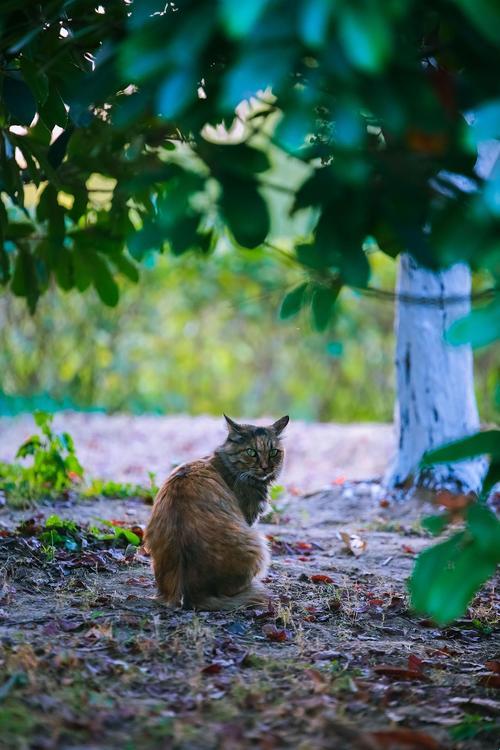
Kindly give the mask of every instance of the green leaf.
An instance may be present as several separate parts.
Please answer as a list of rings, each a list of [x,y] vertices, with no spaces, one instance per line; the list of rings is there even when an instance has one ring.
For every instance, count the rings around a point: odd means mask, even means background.
[[[353,3],[348,3],[343,8],[339,23],[339,32],[345,53],[355,67],[367,73],[377,73],[382,69],[388,59],[391,49],[391,28],[384,17],[378,5],[369,6],[362,8],[357,8]]]
[[[157,100],[157,107],[158,113],[167,119],[172,119],[178,116],[188,105],[193,98],[197,97],[197,78],[191,71],[185,70],[179,70],[168,75],[164,80],[158,91]]]
[[[491,556],[495,564],[500,562],[500,522],[494,513],[485,505],[481,503],[474,503],[469,508],[467,514],[467,528],[474,537],[477,545],[485,556]]]
[[[275,93],[289,74],[294,48],[287,40],[282,40],[280,46],[274,48],[268,47],[258,47],[254,49],[245,46],[245,51],[236,63],[229,69],[224,81],[224,89],[222,93],[222,103],[224,107],[229,108],[236,107],[243,99],[248,99],[267,87],[271,85]]]
[[[127,248],[133,259],[140,262],[144,257],[148,251],[154,250],[160,252],[162,251],[165,241],[164,232],[160,230],[157,224],[151,221],[147,221],[144,225],[142,229],[130,235],[127,240]]]
[[[490,491],[495,484],[500,481],[500,460],[492,459],[486,475],[483,481],[481,495],[483,497],[487,497]]]
[[[105,304],[112,307],[116,306],[119,300],[119,288],[112,275],[106,262],[96,253],[92,253],[90,258],[88,267],[95,287],[100,298]]]
[[[245,177],[250,177],[255,173],[264,172],[270,168],[270,162],[266,153],[245,143],[235,144],[216,144],[206,141],[204,141],[199,144],[198,150],[199,154],[206,162],[210,167],[215,176],[221,172],[226,172]]]
[[[69,141],[74,129],[70,126],[62,132],[50,146],[47,153],[47,158],[51,166],[56,169],[60,166],[64,159]]]
[[[298,245],[295,249],[298,261],[302,264],[308,267],[319,270],[323,270],[329,267],[331,260],[329,256],[320,245],[314,243],[312,244],[304,244]]]
[[[421,520],[422,527],[434,535],[439,535],[445,529],[449,522],[449,518],[447,514],[438,514],[434,515],[428,516]]]
[[[41,117],[46,126],[51,130],[56,125],[64,129],[66,127],[68,119],[68,113],[58,90],[54,84],[51,84],[48,96],[40,111]]]
[[[500,429],[493,429],[480,432],[456,441],[450,443],[425,453],[421,462],[421,466],[429,466],[434,464],[445,463],[464,460],[469,458],[488,454],[496,458],[500,458]]]
[[[10,240],[22,239],[31,235],[35,232],[35,228],[34,224],[25,221],[21,222],[10,221],[6,227],[5,239]]]
[[[488,550],[467,532],[459,532],[449,539],[422,552],[417,558],[410,582],[410,589],[412,605],[415,609],[430,616],[440,625],[444,625],[461,616],[475,593],[484,582],[495,572],[500,553],[500,546],[495,550]]]
[[[35,99],[28,85],[22,80],[5,76],[3,83],[3,99],[13,121],[18,124],[27,126],[30,125],[37,111],[37,107]]]
[[[139,282],[139,272],[137,266],[123,253],[113,255],[110,259],[111,263],[116,267],[118,271],[135,283]]]
[[[324,43],[328,29],[328,23],[335,6],[328,0],[307,0],[307,2],[303,2],[300,12],[299,21],[299,31],[304,42],[312,47],[319,47]]]
[[[269,0],[239,0],[236,2],[233,0],[220,0],[220,12],[225,29],[229,35],[235,38],[239,38],[243,37],[249,33],[263,12]]]
[[[128,543],[136,546],[140,546],[141,542],[140,537],[130,530],[120,527],[114,527],[115,531],[115,537],[117,538],[124,537]]]
[[[196,246],[198,239],[197,230],[199,223],[199,217],[185,216],[174,223],[168,230],[164,239],[168,241],[171,252],[175,255],[180,255]]]
[[[472,2],[469,0],[455,0],[455,3],[460,7],[463,12],[489,41],[496,46],[500,46],[500,7],[497,0],[475,0]]]
[[[500,302],[495,301],[485,307],[474,310],[468,315],[454,322],[446,333],[445,338],[451,344],[456,346],[469,343],[475,348],[489,345],[500,338]]]
[[[11,284],[12,291],[15,295],[23,297],[27,299],[29,309],[31,313],[34,313],[40,292],[38,284],[38,280],[33,256],[25,249],[20,247],[15,263]]]
[[[255,182],[234,178],[226,180],[222,186],[222,193],[219,203],[222,214],[239,245],[248,248],[256,248],[264,242],[270,230],[270,219],[266,203],[258,191]]]
[[[46,520],[45,524],[45,528],[49,528],[54,527],[60,528],[64,526],[65,523],[61,517],[56,514],[51,514]]]
[[[56,280],[59,287],[65,291],[70,290],[74,285],[74,255],[63,245],[54,247],[54,251],[56,262],[54,269]]]
[[[40,410],[36,410],[33,414],[34,421],[37,426],[44,430],[50,429],[50,427],[53,421],[53,415],[49,413]]]
[[[279,317],[284,320],[294,316],[300,311],[304,300],[304,296],[310,282],[304,282],[286,294],[282,302],[279,314]]]
[[[41,443],[40,437],[37,435],[33,435],[20,446],[16,454],[16,458],[23,458],[30,455],[34,455],[36,449],[40,447]]]
[[[61,240],[65,237],[65,210],[58,202],[58,192],[51,183],[47,184],[40,197],[36,211],[38,220],[43,221],[47,220],[49,227],[49,236]]]
[[[327,327],[331,319],[335,302],[340,290],[340,285],[331,287],[316,286],[313,291],[311,304],[312,308],[312,314],[314,327],[319,331],[324,331]]]
[[[20,67],[25,81],[35,96],[39,105],[43,105],[48,95],[49,83],[47,75],[43,71],[39,70],[35,64],[23,54],[20,59]]]

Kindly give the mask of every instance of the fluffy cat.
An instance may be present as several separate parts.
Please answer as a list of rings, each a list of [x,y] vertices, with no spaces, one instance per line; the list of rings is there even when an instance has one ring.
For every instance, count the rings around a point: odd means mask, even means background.
[[[269,594],[258,580],[265,575],[270,558],[265,538],[252,526],[266,505],[268,486],[277,476],[282,466],[284,453],[279,437],[290,420],[286,415],[268,427],[238,424],[224,415],[229,429],[226,441],[208,457],[181,465],[173,471],[158,492],[146,532],[145,543],[152,557],[155,576],[160,596],[171,605],[202,609],[229,609],[266,603]]]

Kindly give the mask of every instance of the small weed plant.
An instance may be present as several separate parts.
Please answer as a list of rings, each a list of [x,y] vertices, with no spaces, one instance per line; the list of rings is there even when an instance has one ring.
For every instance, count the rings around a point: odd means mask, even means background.
[[[28,506],[39,500],[65,495],[70,491],[81,498],[90,498],[99,497],[125,499],[130,498],[138,498],[151,503],[158,490],[154,473],[149,473],[149,485],[144,486],[136,484],[115,482],[96,478],[85,484],[85,472],[77,457],[73,439],[68,432],[57,433],[53,427],[53,415],[37,410],[33,416],[39,431],[28,438],[19,448],[15,457],[20,460],[13,463],[0,463],[0,492],[11,506],[18,507]]]
[[[24,498],[29,501],[45,496],[52,496],[64,493],[84,478],[84,470],[76,455],[73,439],[67,432],[58,433],[53,430],[53,416],[44,412],[36,411],[33,417],[40,432],[30,436],[19,448],[16,455],[17,459],[33,459],[29,465],[17,463],[11,464],[0,464],[0,489],[8,496],[19,499]]]

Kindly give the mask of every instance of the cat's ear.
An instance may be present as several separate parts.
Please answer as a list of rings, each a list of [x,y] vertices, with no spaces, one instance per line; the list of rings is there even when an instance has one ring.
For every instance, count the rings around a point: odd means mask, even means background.
[[[287,415],[281,418],[271,425],[271,429],[273,429],[277,435],[280,435],[283,431],[289,422],[289,416]]]
[[[232,431],[239,433],[243,432],[243,427],[235,422],[226,415],[225,414],[223,415],[229,428],[230,433]]]

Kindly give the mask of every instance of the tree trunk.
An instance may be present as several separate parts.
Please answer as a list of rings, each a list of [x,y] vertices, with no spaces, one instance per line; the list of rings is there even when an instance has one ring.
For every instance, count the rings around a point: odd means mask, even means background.
[[[470,306],[471,275],[467,265],[459,263],[446,270],[434,272],[419,266],[410,254],[400,255],[397,290],[398,296],[396,315],[396,354],[397,400],[395,410],[395,419],[398,441],[397,455],[386,477],[388,486],[399,486],[409,482],[430,488],[446,488],[462,492],[477,491],[480,487],[485,465],[482,459],[437,466],[422,471],[417,467],[425,451],[474,432],[479,428],[479,420],[474,391],[472,350],[470,346],[453,347],[445,343],[443,336],[452,322],[468,313]],[[407,298],[436,298],[437,304],[420,304]],[[451,297],[460,301],[445,301]]]

